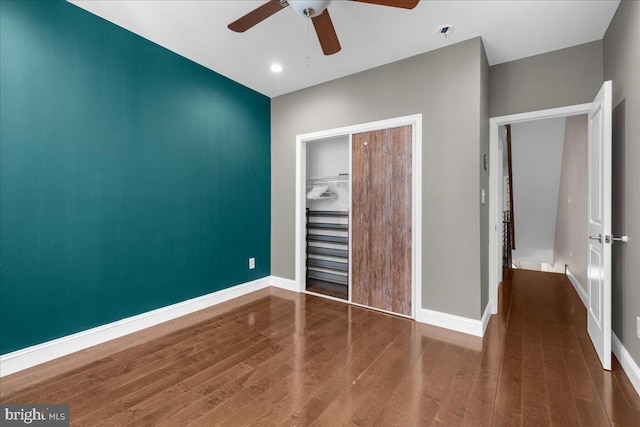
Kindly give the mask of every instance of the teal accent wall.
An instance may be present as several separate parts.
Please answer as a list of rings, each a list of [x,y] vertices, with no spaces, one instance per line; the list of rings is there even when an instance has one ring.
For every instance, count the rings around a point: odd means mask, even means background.
[[[270,271],[270,99],[64,1],[1,1],[0,13],[0,353],[6,353],[269,275]],[[248,270],[248,257],[256,257],[256,270]]]

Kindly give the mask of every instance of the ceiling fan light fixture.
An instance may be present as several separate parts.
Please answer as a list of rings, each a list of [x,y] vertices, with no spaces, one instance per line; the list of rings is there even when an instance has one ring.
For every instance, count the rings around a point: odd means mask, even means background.
[[[321,14],[322,14],[329,4],[331,0],[288,0],[288,4],[300,15],[305,17],[312,18]]]

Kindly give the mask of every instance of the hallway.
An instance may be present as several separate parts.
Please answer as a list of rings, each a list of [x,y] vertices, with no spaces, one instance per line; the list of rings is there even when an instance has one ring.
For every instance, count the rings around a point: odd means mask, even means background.
[[[501,372],[496,396],[494,424],[501,425],[568,425],[580,425],[591,426],[616,425],[631,426],[640,424],[640,400],[616,358],[612,358],[612,372],[601,370],[598,358],[586,331],[586,310],[568,280],[561,274],[511,269],[501,287],[500,298],[501,303],[500,312],[492,321],[486,339],[491,342],[504,340],[504,352],[501,364]]]

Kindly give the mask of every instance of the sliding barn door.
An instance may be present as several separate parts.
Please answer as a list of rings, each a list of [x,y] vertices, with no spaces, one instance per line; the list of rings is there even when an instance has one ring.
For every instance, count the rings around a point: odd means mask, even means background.
[[[412,314],[411,259],[412,235],[412,125],[352,135],[352,146],[352,302],[408,316]]]

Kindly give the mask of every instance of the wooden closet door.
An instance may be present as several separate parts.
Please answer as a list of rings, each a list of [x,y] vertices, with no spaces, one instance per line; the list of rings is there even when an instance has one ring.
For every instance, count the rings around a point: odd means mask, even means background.
[[[411,281],[412,273],[411,256],[412,240],[412,126],[354,134],[352,140],[352,278],[352,302],[404,315],[410,316],[412,295]]]

